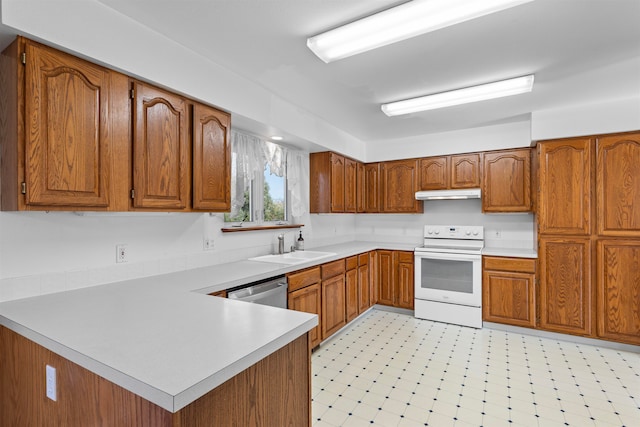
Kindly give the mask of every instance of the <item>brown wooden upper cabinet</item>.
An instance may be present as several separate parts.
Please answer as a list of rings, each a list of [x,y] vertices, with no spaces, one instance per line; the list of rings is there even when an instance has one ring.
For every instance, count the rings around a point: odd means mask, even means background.
[[[369,213],[377,213],[381,211],[380,188],[380,163],[368,163],[364,165],[364,212]]]
[[[538,155],[539,179],[538,206],[539,232],[545,234],[574,235],[587,235],[591,233],[592,227],[592,187],[593,138],[571,138],[559,140],[539,142],[537,147]]]
[[[332,213],[357,212],[357,200],[356,196],[357,186],[357,162],[334,152],[310,153],[310,213]]]
[[[191,145],[189,139],[189,122],[187,101],[182,97],[140,82],[134,82],[133,134],[133,191],[133,207],[138,208],[150,208],[178,210],[188,208],[190,196],[190,171]]]
[[[424,158],[420,159],[420,190],[435,190],[469,188],[480,188],[480,181],[481,153],[472,153],[470,154],[465,154]]]
[[[192,117],[193,125],[193,209],[225,212],[230,210],[230,178],[231,174],[230,167],[231,163],[230,134],[230,114],[195,102],[193,109]]]
[[[423,202],[415,200],[415,192],[418,191],[418,159],[410,159],[408,160],[402,160],[383,162],[381,166],[382,206],[382,211],[386,213],[419,213],[423,212]]]
[[[2,77],[0,87],[5,115],[0,129],[2,145],[2,210],[88,210],[125,211],[129,210],[228,211],[230,207],[230,164],[229,141],[230,115],[144,83],[132,80],[127,76],[18,36],[2,53]]]
[[[510,150],[483,153],[482,201],[483,212],[528,212],[532,210],[531,195],[531,151],[529,148]]]
[[[597,159],[596,183],[598,214],[598,234],[604,236],[611,236],[640,237],[640,132],[624,133],[598,137],[596,141]]]
[[[127,102],[127,77],[32,41],[19,37],[2,54],[2,82],[3,122],[1,140],[3,148],[2,159],[2,210],[105,210],[116,207],[126,207],[126,197],[121,199],[122,205],[118,206],[115,198],[122,178],[114,174],[114,167],[128,160],[117,157],[124,152],[120,145],[128,136],[128,120],[120,125],[111,119]]]

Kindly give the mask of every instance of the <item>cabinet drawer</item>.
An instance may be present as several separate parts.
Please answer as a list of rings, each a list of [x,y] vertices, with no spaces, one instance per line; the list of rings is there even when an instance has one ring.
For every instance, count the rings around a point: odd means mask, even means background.
[[[414,252],[398,251],[396,253],[398,262],[403,263],[413,263],[414,259]]]
[[[291,292],[296,290],[310,285],[316,283],[320,282],[320,267],[314,267],[309,269],[298,272],[287,274],[288,287],[288,291]]]
[[[484,256],[483,259],[483,267],[487,270],[497,270],[514,272],[535,273],[535,269],[536,259],[517,258],[495,257]]]
[[[344,258],[339,260],[324,264],[321,267],[322,276],[322,280],[344,273],[345,269],[345,262]]]
[[[358,264],[359,266],[368,265],[369,263],[369,259],[370,255],[369,252],[366,253],[358,255]]]
[[[353,257],[346,258],[346,271],[356,269],[358,266],[358,256],[351,256]]]

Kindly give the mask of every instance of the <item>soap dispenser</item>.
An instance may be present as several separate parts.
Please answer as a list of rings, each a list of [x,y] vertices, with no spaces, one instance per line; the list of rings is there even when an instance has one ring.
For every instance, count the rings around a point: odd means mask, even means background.
[[[302,236],[302,232],[301,230],[295,246],[297,251],[303,251],[304,249],[304,240]]]

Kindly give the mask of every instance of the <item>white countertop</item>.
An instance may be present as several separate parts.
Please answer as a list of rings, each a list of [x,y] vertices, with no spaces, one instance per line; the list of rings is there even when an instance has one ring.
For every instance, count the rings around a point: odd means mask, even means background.
[[[206,294],[278,275],[375,249],[413,250],[414,245],[365,242],[351,242],[314,249],[337,253],[333,256],[292,266],[254,261],[241,261],[58,293],[0,303],[0,324],[124,388],[172,412],[179,410],[245,369],[302,335],[318,324],[317,315],[212,297]]]
[[[482,255],[493,256],[511,257],[524,258],[534,258],[534,259],[538,257],[537,252],[533,249],[516,248],[496,247],[487,247],[485,246],[482,251]]]

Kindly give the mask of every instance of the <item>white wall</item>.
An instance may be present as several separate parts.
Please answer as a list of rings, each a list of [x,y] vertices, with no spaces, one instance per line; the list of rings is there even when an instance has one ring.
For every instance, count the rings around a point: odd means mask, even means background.
[[[1,0],[2,10],[1,18],[4,25],[14,28],[19,33],[106,66],[157,84],[186,95],[220,107],[233,113],[282,131],[308,142],[321,144],[329,149],[358,158],[363,157],[364,143],[323,120],[269,92],[263,87],[189,50],[172,40],[147,28],[94,0],[28,0]]]
[[[628,98],[596,102],[589,104],[550,110],[537,111],[532,114],[532,140],[540,140],[567,137],[640,130],[640,86],[636,93]]]
[[[356,221],[356,239],[364,241],[379,241],[415,244],[421,244],[423,236],[423,228],[425,224],[436,225],[481,225],[485,227],[485,245],[521,249],[534,249],[536,239],[534,230],[534,214],[482,214],[481,209],[481,202],[478,198],[468,200],[446,200],[424,201],[424,214],[368,214],[358,215]],[[500,238],[496,237],[496,231],[500,231]]]
[[[371,162],[387,160],[443,155],[458,153],[494,150],[530,146],[531,142],[531,125],[529,120],[511,123],[462,130],[402,139],[370,142],[367,144],[366,161]]]

